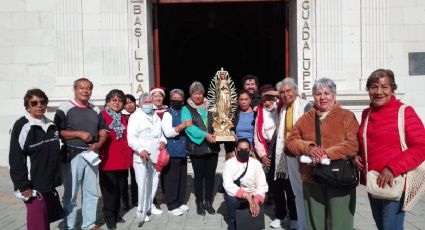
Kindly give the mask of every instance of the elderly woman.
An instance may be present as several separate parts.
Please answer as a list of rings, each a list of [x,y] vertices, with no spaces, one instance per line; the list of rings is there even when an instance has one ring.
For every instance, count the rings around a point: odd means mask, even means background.
[[[109,129],[109,136],[100,149],[100,157],[102,161],[99,168],[99,181],[103,199],[103,212],[106,224],[109,229],[116,229],[116,225],[118,220],[122,222],[125,221],[119,217],[121,193],[121,189],[127,185],[128,171],[132,164],[132,151],[127,142],[127,121],[124,116],[120,115],[123,108],[124,94],[121,90],[113,89],[107,95],[105,101],[106,105],[99,115],[99,121],[105,124]]]
[[[318,163],[321,159],[326,158],[332,160],[345,159],[356,155],[358,150],[358,143],[357,138],[358,124],[353,113],[341,107],[340,103],[336,99],[336,84],[330,79],[323,78],[317,80],[314,85],[312,90],[314,99],[314,106],[297,121],[288,138],[287,147],[291,153],[299,156],[304,155],[312,157],[314,163]],[[308,229],[353,229],[353,220],[355,209],[355,188],[338,188],[316,183],[311,176],[311,170],[314,166],[301,163],[300,166],[301,177],[303,182],[303,189]],[[315,123],[316,115],[320,121],[321,146],[316,145]]]
[[[57,215],[57,213],[52,213],[55,200],[59,203],[59,198],[55,188],[61,184],[60,173],[59,169],[60,163],[60,143],[58,135],[58,130],[52,121],[44,116],[48,102],[48,98],[42,90],[38,89],[29,89],[24,97],[24,107],[29,112],[15,122],[12,131],[11,136],[9,158],[10,174],[17,196],[24,200],[27,211],[27,225],[28,229],[50,229],[49,223],[57,220],[52,220],[52,216]],[[29,169],[28,165],[32,166]]]
[[[135,171],[137,184],[138,184],[138,200],[137,215],[139,219],[139,222],[149,221],[148,213],[159,215],[162,214],[162,210],[156,208],[152,203],[158,187],[159,175],[155,168],[159,154],[159,151],[165,148],[167,141],[162,131],[160,119],[153,109],[152,97],[149,94],[145,93],[140,96],[139,103],[139,108],[130,117],[128,124],[128,144],[134,150],[133,159],[133,167]]]
[[[270,191],[273,195],[273,199],[275,204],[275,219],[269,224],[273,228],[281,228],[281,224],[288,214],[292,222],[296,221],[297,217],[295,203],[295,198],[291,188],[290,182],[288,178],[285,174],[284,165],[286,165],[286,158],[282,151],[276,151],[276,145],[278,126],[278,113],[277,98],[280,94],[275,90],[272,85],[265,85],[260,88],[261,97],[263,102],[257,106],[257,112],[258,114],[256,118],[254,138],[255,148],[266,170],[266,177],[270,187]]]
[[[363,111],[361,124],[359,129],[358,136],[361,148],[361,156],[356,157],[356,164],[362,171],[364,177],[365,173],[365,164],[368,170],[376,170],[379,174],[376,183],[381,187],[392,186],[394,178],[415,168],[425,160],[425,131],[424,126],[420,119],[412,107],[405,108],[405,127],[406,143],[408,147],[407,151],[402,151],[400,144],[400,139],[398,131],[398,110],[404,104],[397,100],[394,93],[397,88],[392,70],[378,69],[371,74],[367,81],[366,86],[371,102],[369,107]],[[403,196],[399,201],[389,200],[374,197],[369,193],[369,199],[374,220],[378,229],[403,229],[405,211],[401,210],[404,201]],[[365,156],[365,146],[367,146],[367,162],[364,162]],[[365,120],[369,113],[368,126],[365,128]],[[366,128],[366,137],[367,145],[364,141],[363,134]]]
[[[187,101],[187,105],[182,110],[182,122],[190,121],[194,124],[187,127],[185,131],[189,138],[188,149],[194,172],[194,187],[196,200],[197,212],[200,215],[205,215],[206,211],[210,214],[215,214],[215,210],[212,205],[213,201],[213,195],[215,175],[218,159],[218,153],[220,149],[219,145],[216,143],[214,135],[211,134],[212,130],[212,116],[208,113],[207,106],[207,100],[204,96],[205,91],[203,86],[200,82],[194,81],[189,88],[190,97]]]
[[[189,209],[185,204],[186,198],[186,188],[187,166],[187,151],[186,147],[187,143],[187,136],[184,131],[184,129],[193,123],[189,121],[181,122],[181,115],[184,102],[184,92],[180,89],[173,89],[170,93],[170,108],[164,113],[162,121],[162,128],[167,139],[167,148],[170,155],[169,163],[162,173],[164,181],[165,191],[165,198],[168,209],[171,214],[175,216],[179,216]]]
[[[223,171],[223,186],[225,190],[224,198],[227,209],[228,230],[232,230],[236,229],[236,210],[246,207],[250,209],[252,216],[256,217],[259,213],[264,200],[265,194],[268,190],[268,186],[262,166],[260,162],[250,157],[253,150],[251,146],[251,142],[246,138],[242,138],[237,140],[236,149],[236,156],[226,161]],[[239,184],[235,183],[239,180]]]
[[[158,88],[152,88],[150,92],[150,94],[152,98],[155,113],[162,119],[163,115],[163,114],[168,108],[168,106],[163,104],[163,103],[165,96],[164,88],[160,87],[156,87]]]

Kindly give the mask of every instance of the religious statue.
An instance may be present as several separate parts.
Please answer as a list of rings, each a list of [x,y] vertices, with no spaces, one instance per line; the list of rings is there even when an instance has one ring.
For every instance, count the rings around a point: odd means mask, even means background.
[[[216,136],[216,141],[235,141],[235,137],[229,130],[234,127],[232,121],[234,117],[237,104],[237,99],[236,90],[233,82],[230,77],[228,72],[221,68],[221,70],[217,71],[215,77],[212,79],[208,93],[209,108],[208,109],[213,115],[213,121],[212,125],[214,132],[213,134]]]

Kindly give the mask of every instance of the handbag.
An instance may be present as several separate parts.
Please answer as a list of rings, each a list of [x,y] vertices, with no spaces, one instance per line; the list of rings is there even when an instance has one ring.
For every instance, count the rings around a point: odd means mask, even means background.
[[[416,203],[421,197],[425,191],[425,160],[416,168],[408,172],[406,176],[406,185],[404,203],[402,210],[405,211],[410,211]],[[407,146],[405,138],[404,115],[405,108],[408,106],[402,105],[400,108],[399,112],[398,127],[401,145],[403,151],[407,150]]]
[[[51,191],[50,194],[46,195],[48,200],[48,219],[49,223],[50,223],[63,219],[65,216],[65,212],[61,204],[59,195],[57,191],[55,189],[52,193]]]
[[[235,215],[236,223],[236,229],[239,230],[254,230],[265,229],[264,210],[263,208],[260,208],[260,211],[258,215],[259,216],[253,217],[252,216],[249,209],[242,209],[236,210],[236,217]]]
[[[246,173],[247,172],[249,159],[248,158],[247,165],[244,171],[237,179],[233,181],[236,185],[240,187],[240,180]],[[223,179],[221,176],[221,182],[219,182],[217,190],[217,192],[221,193],[225,193],[225,191],[223,183]]]
[[[330,186],[340,188],[355,188],[359,183],[359,172],[354,163],[352,156],[346,159],[332,160],[329,165],[317,164],[312,168],[312,174],[314,181],[320,184],[324,184]],[[315,113],[315,121],[316,143],[317,146],[321,146],[320,123],[319,116]]]
[[[400,175],[394,178],[393,182],[393,186],[391,187],[387,184],[384,188],[380,188],[377,183],[377,179],[380,173],[374,170],[368,171],[367,150],[367,127],[371,111],[370,109],[366,117],[365,122],[363,133],[364,151],[365,155],[366,169],[367,174],[366,177],[366,191],[374,197],[374,198],[390,200],[396,200],[394,201],[400,200],[404,189],[405,179],[405,175]],[[401,107],[399,113],[399,120],[400,118],[400,113]]]
[[[165,166],[166,167],[168,165],[170,157],[168,152],[166,148],[162,148],[164,149],[160,150],[155,168],[157,172],[161,172]]]

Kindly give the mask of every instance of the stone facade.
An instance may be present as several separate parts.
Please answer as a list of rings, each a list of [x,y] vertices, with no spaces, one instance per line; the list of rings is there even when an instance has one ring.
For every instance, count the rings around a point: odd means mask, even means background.
[[[130,0],[126,1],[106,0],[77,1],[71,0],[0,0],[0,95],[5,98],[3,106],[7,106],[0,111],[0,165],[8,165],[7,158],[10,129],[15,120],[24,113],[22,98],[27,88],[40,87],[46,92],[50,100],[48,116],[52,117],[57,105],[73,96],[72,83],[76,78],[84,76],[92,80],[95,85],[92,98],[94,103],[101,105],[107,92],[114,87],[137,95],[153,86],[153,54],[152,5],[149,0]],[[409,0],[289,0],[290,29],[290,75],[297,78],[300,88],[310,98],[312,84],[316,78],[327,77],[336,81],[338,89],[338,98],[358,116],[369,100],[365,91],[365,81],[370,73],[376,68],[389,68],[395,72],[399,96],[406,103],[413,105],[423,120],[425,120],[425,105],[423,89],[425,82],[425,76],[409,76],[408,52],[425,52],[425,1]]]

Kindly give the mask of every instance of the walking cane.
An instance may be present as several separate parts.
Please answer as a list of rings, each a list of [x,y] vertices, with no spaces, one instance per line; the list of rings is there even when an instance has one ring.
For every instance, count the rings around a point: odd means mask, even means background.
[[[147,184],[149,172],[148,161],[147,161],[144,159],[141,160],[145,163],[146,170],[145,177],[143,181],[144,186],[141,193],[141,197],[138,199],[143,199],[142,208],[142,215],[140,220],[139,218],[138,227],[142,227],[145,222],[146,216],[147,216],[148,206],[148,202],[146,202],[146,197],[145,199],[146,194]]]

